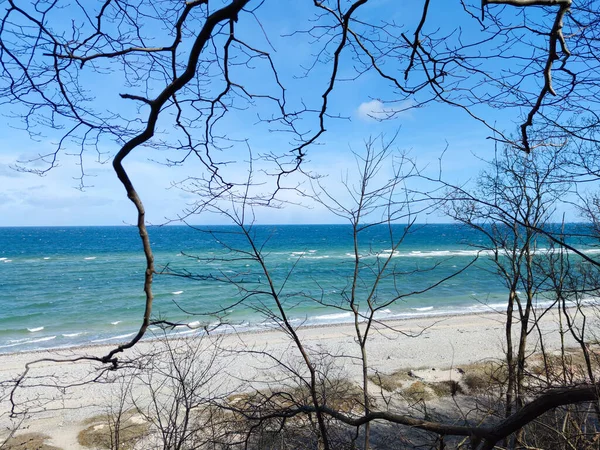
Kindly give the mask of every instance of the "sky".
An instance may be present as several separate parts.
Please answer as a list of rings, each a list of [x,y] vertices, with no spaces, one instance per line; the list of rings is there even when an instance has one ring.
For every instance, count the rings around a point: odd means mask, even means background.
[[[443,154],[443,176],[451,183],[465,183],[474,179],[493,155],[494,145],[489,130],[461,110],[437,103],[415,108],[422,97],[400,98],[390,84],[372,71],[357,75],[357,65],[349,51],[343,51],[337,84],[329,99],[329,114],[325,123],[326,132],[308,150],[303,170],[322,176],[328,191],[345,204],[352,201],[341,182],[347,175],[354,181],[355,162],[351,151],[362,153],[366,139],[382,135],[387,139],[396,136],[393,146],[400,153],[407,154],[425,174],[436,175]],[[100,156],[89,148],[83,155],[86,188],[78,190],[81,167],[77,142],[67,141],[59,155],[57,167],[41,175],[15,169],[20,166],[35,170],[47,167],[31,160],[56,148],[62,132],[38,124],[34,140],[23,128],[23,122],[14,115],[22,111],[18,104],[4,105],[0,122],[0,226],[118,225],[136,223],[135,211],[112,169],[111,159],[119,147],[114,141],[104,140],[99,143]],[[309,109],[318,107],[331,70],[329,61],[319,61],[307,77],[299,77],[313,62],[320,47],[314,36],[293,32],[309,28],[315,16],[312,2],[266,2],[256,13],[257,20],[240,17],[238,33],[253,44],[269,50],[285,86],[288,101],[294,108],[306,104]],[[202,166],[191,158],[179,167],[168,167],[164,162],[179,156],[158,146],[138,149],[123,163],[146,206],[148,222],[154,224],[172,223],[198,198],[175,187],[174,183],[203,174]],[[231,108],[215,130],[232,141],[231,148],[215,153],[222,161],[236,161],[223,170],[237,180],[247,177],[248,147],[256,155],[272,152],[283,154],[290,149],[288,134],[273,132],[272,125],[257,120],[273,114],[273,104],[258,101],[241,103],[241,109]],[[90,66],[79,71],[79,82],[94,109],[120,114],[119,124],[144,118],[145,109],[119,97],[121,93],[136,93],[136,87],[128,86],[118,69],[93,71],[99,67]],[[285,191],[282,197],[290,202],[280,209],[256,209],[257,223],[338,223],[342,220],[306,199]],[[400,6],[394,1],[378,1],[366,6],[359,17],[373,22],[402,23],[413,30],[420,17],[421,5],[414,2]],[[263,60],[232,67],[232,78],[254,92],[272,93],[277,90],[271,73]],[[456,24],[464,21],[464,39],[478,39],[476,22],[466,17],[458,1],[449,1],[431,12],[423,32],[433,32],[444,23]],[[509,132],[515,131],[518,119],[502,111],[484,111],[493,123]],[[158,138],[172,143],[181,138],[167,114],[159,126]],[[68,14],[64,11],[51,22],[56,30],[84,20],[79,13]],[[204,214],[189,219],[193,223],[229,223],[222,215]],[[298,174],[286,179],[290,186],[298,186],[305,191],[310,190],[310,182]],[[418,222],[449,222],[440,212],[420,216]],[[261,162],[255,162],[255,179],[270,186],[274,180],[261,174]],[[314,113],[299,123],[306,130],[315,130],[317,122]],[[397,66],[386,67],[393,73],[401,74],[406,61],[397,61]],[[165,86],[163,80],[153,80],[150,89],[154,92]],[[383,182],[390,169],[385,166],[376,182]],[[151,29],[154,41],[161,42],[159,28]],[[425,182],[415,181],[414,188],[427,189]],[[394,117],[388,120],[378,120],[391,113]]]

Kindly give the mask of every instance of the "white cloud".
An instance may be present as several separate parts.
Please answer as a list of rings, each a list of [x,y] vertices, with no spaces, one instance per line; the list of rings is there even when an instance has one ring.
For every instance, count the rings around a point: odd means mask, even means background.
[[[379,100],[375,99],[370,101],[361,103],[357,110],[358,117],[364,120],[381,120],[399,116],[408,117],[410,109],[413,105],[411,101],[406,101],[391,105],[387,105]]]

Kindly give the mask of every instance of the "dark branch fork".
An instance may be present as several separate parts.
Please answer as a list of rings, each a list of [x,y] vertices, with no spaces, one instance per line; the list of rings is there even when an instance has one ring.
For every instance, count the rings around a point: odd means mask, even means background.
[[[138,212],[137,226],[142,240],[146,259],[146,270],[144,288],[146,295],[146,305],[141,326],[138,332],[131,341],[116,348],[100,359],[104,362],[110,362],[116,354],[135,345],[144,335],[150,323],[152,311],[152,279],[155,271],[154,264],[154,259],[146,226],[144,206],[127,173],[122,164],[124,159],[135,149],[143,144],[153,136],[160,111],[167,101],[172,97],[194,77],[200,54],[212,35],[213,31],[217,24],[223,21],[236,21],[240,12],[249,0],[234,0],[232,3],[208,16],[191,49],[186,69],[180,76],[176,78],[153,100],[149,102],[150,110],[144,131],[126,143],[118,152],[113,161],[113,167],[125,189],[128,197],[134,204]],[[192,2],[185,5],[188,9],[204,2]]]
[[[533,120],[542,107],[545,97],[549,94],[553,96],[557,95],[553,87],[552,80],[552,73],[554,62],[561,59],[558,52],[559,44],[561,51],[564,56],[562,60],[561,69],[565,67],[567,60],[571,54],[567,46],[563,31],[563,19],[570,9],[573,0],[482,0],[482,20],[484,16],[485,6],[491,4],[508,5],[518,7],[545,6],[557,6],[558,8],[553,25],[549,33],[549,42],[548,55],[545,66],[543,70],[544,84],[534,104],[527,115],[526,121],[520,126],[521,134],[521,142],[524,151],[528,153],[532,150],[528,130],[533,124]]]

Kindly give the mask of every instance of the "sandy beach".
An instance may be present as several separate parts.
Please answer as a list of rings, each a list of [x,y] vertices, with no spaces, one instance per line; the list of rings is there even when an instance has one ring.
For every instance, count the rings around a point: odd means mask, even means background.
[[[501,358],[503,354],[504,326],[501,313],[491,313],[442,317],[425,317],[382,323],[372,330],[367,347],[370,371],[386,374],[402,369],[436,370],[440,377],[447,377],[462,365]],[[42,361],[31,365],[27,378],[14,397],[18,412],[25,413],[20,429],[27,432],[42,432],[52,437],[47,443],[65,449],[80,449],[76,435],[84,426],[86,419],[105,412],[110,399],[115,393],[115,383],[108,382],[121,372],[102,372],[100,363],[87,361],[61,363]],[[280,330],[259,332],[209,336],[202,339],[202,351],[196,355],[197,362],[213,361],[217,384],[211,387],[213,394],[227,394],[252,390],[278,383],[286,376],[284,367],[278,361],[301,371],[300,354],[287,335]],[[361,373],[357,358],[359,351],[352,324],[299,328],[298,334],[312,357],[324,363],[334,376],[358,380]],[[0,355],[0,378],[2,382],[0,424],[2,430],[7,430],[14,422],[9,417],[11,405],[9,398],[11,381],[22,373],[27,363],[46,358],[65,360],[84,355],[102,356],[114,347],[106,346],[91,346],[60,350]],[[547,351],[559,349],[558,317],[554,314],[547,314],[541,322],[540,328]],[[125,360],[139,360],[141,355],[148,354],[155,350],[158,342],[143,341],[120,356]],[[538,333],[532,333],[530,343],[531,350],[537,350]],[[574,342],[567,339],[566,344],[573,346]]]

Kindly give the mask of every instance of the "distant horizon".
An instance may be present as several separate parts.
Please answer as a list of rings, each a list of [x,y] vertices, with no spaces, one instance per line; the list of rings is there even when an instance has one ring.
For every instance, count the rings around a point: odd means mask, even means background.
[[[118,224],[120,225],[7,225],[9,226],[0,225],[0,229],[17,228],[99,228],[128,227],[137,228],[137,225]],[[343,223],[255,223],[251,226],[350,226],[350,223]],[[236,227],[240,225],[229,223],[205,224],[191,224],[172,223],[163,225],[147,224],[146,227],[151,228],[174,227],[178,226],[185,227],[204,227],[227,226]],[[457,221],[451,222],[416,222],[411,226],[442,225],[465,225],[464,223]],[[591,224],[591,222],[579,221],[568,221],[566,222],[548,222],[544,225],[579,224]],[[393,225],[406,225],[403,223],[393,223]],[[382,222],[381,226],[388,225]]]

